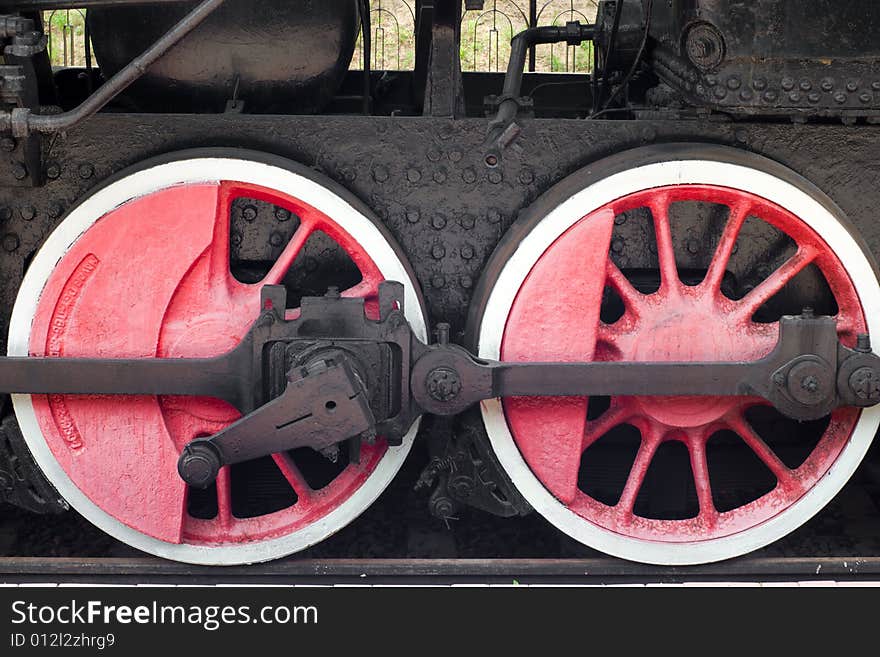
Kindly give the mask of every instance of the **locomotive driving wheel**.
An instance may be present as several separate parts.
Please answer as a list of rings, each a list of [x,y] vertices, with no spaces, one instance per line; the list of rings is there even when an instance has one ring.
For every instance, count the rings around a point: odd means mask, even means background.
[[[767,355],[776,344],[782,314],[799,314],[805,305],[836,318],[841,342],[851,347],[860,333],[880,334],[880,289],[874,264],[836,207],[826,196],[793,172],[757,156],[717,147],[674,145],[639,150],[615,156],[572,175],[538,201],[511,229],[490,260],[472,305],[471,330],[479,357],[512,361],[751,361]],[[559,529],[588,546],[628,559],[659,564],[697,564],[733,557],[766,545],[793,531],[829,502],[853,474],[879,427],[880,409],[841,408],[818,422],[790,422],[759,399],[746,397],[614,397],[610,398],[512,398],[482,403],[483,423],[500,462],[527,501]]]
[[[249,152],[208,150],[184,153],[143,164],[95,192],[67,215],[33,259],[14,307],[8,355],[121,358],[180,358],[216,356],[235,348],[260,313],[261,287],[269,283],[288,286],[288,318],[296,318],[298,294],[314,293],[304,279],[309,272],[321,274],[320,293],[337,286],[345,297],[364,297],[367,315],[378,315],[377,290],[383,279],[404,282],[406,316],[418,337],[427,338],[420,296],[411,270],[386,230],[353,196],[306,168],[281,159]],[[15,395],[13,404],[23,434],[38,464],[63,497],[87,519],[116,538],[155,555],[192,563],[227,565],[269,560],[306,548],[348,524],[375,500],[400,468],[416,434],[417,421],[398,446],[389,446],[382,438],[362,445],[359,458],[349,458],[346,450],[321,454],[305,448],[222,469],[215,486],[205,492],[187,488],[176,471],[180,449],[194,438],[213,434],[237,420],[240,414],[225,402],[205,398]],[[243,238],[229,228],[233,209],[253,226],[257,211],[266,211],[278,229],[270,236],[274,259],[234,269],[230,252]],[[321,257],[330,254],[348,264],[321,267]],[[319,240],[302,267],[298,266],[312,239]]]

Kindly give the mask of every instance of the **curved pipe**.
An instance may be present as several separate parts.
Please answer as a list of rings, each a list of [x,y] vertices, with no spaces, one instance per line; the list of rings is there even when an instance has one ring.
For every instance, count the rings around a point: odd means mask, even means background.
[[[75,109],[60,114],[50,115],[35,115],[25,108],[18,108],[8,112],[0,113],[0,130],[11,130],[16,137],[23,137],[32,132],[51,134],[69,129],[101,110],[104,106],[136,80],[142,76],[149,66],[161,57],[199,25],[215,10],[222,4],[225,0],[204,0],[152,46],[122,69]]]

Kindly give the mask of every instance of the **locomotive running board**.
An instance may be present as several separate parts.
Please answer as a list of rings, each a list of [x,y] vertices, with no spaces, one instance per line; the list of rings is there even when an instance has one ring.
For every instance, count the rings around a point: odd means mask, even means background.
[[[333,290],[323,297],[304,297],[299,318],[285,320],[286,292],[282,286],[264,287],[261,313],[240,345],[226,355],[205,359],[0,358],[0,394],[178,395],[219,398],[233,404],[245,417],[217,435],[192,442],[182,453],[179,470],[185,482],[202,487],[210,484],[222,466],[302,446],[324,449],[346,440],[372,439],[377,433],[394,445],[421,414],[457,415],[480,401],[499,397],[624,395],[631,396],[755,396],[764,398],[784,415],[799,420],[819,419],[840,406],[868,407],[880,403],[880,357],[872,353],[867,335],[860,335],[855,350],[840,343],[834,318],[814,316],[811,311],[781,318],[778,343],[770,354],[753,362],[631,362],[509,363],[477,359],[460,346],[448,343],[448,330],[439,331],[440,342],[429,346],[414,336],[404,316],[403,285],[386,281],[379,289],[379,317],[376,321],[365,316],[363,299],[342,298]]]

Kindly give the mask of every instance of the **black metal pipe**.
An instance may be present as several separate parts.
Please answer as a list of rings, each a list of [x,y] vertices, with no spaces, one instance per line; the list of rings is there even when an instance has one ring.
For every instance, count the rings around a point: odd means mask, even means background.
[[[565,42],[572,46],[578,45],[584,41],[593,39],[596,31],[596,25],[583,25],[575,21],[562,26],[549,26],[533,27],[515,35],[511,41],[511,51],[497,114],[490,124],[487,142],[496,150],[504,147],[499,141],[512,124],[519,110],[519,99],[526,60],[529,50],[536,45]],[[491,165],[497,162],[498,152],[490,152],[486,161]]]
[[[82,9],[131,6],[139,6],[161,4],[183,3],[190,0],[11,0],[4,2],[0,0],[0,9],[5,10],[25,11],[65,9]]]
[[[225,0],[204,0],[181,20],[159,40],[110,79],[76,108],[64,113],[52,115],[32,115],[29,110],[21,108],[8,112],[0,113],[0,130],[12,130],[15,135],[22,137],[31,132],[50,134],[67,130],[96,113],[121,92],[141,76],[154,63],[200,24],[215,10],[222,4]]]

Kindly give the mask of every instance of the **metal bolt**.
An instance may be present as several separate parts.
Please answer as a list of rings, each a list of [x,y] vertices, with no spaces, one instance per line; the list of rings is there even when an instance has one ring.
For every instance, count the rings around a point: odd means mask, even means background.
[[[406,174],[407,180],[411,183],[416,183],[420,181],[422,176],[421,172],[417,169],[413,168],[408,169]]]
[[[436,325],[434,332],[436,337],[436,342],[441,345],[448,345],[450,340],[451,326],[448,322],[441,322]]]
[[[466,245],[461,248],[460,253],[462,258],[466,260],[472,259],[475,255],[473,247]]]
[[[851,92],[854,92],[858,90],[859,86],[858,82],[854,80],[851,80],[846,83],[846,89]]]
[[[327,290],[324,296],[328,298],[338,299],[341,296],[339,286],[328,286]]]
[[[432,217],[431,223],[434,228],[438,230],[445,228],[447,221],[445,217],[441,215],[437,214]]]
[[[782,79],[781,85],[783,90],[787,91],[791,91],[795,86],[795,80],[790,77],[786,77]]]
[[[439,367],[434,369],[427,375],[425,383],[426,390],[430,397],[436,401],[443,402],[448,402],[457,398],[461,391],[462,387],[460,377],[457,371],[448,367]]]
[[[17,250],[20,245],[20,239],[16,234],[12,233],[8,233],[3,237],[2,241],[3,249],[8,252],[13,252]]]
[[[880,399],[880,381],[875,370],[869,367],[863,367],[855,370],[849,378],[849,385],[854,394],[860,399],[873,402]]]
[[[231,242],[234,247],[239,247],[242,243],[242,239],[243,241],[242,235],[238,233],[233,233],[231,236]]]
[[[47,178],[52,179],[58,179],[61,174],[61,168],[59,164],[55,162],[52,162],[47,164],[45,172]]]
[[[477,175],[473,168],[467,167],[462,173],[462,180],[466,183],[471,184],[475,182],[477,178]]]
[[[16,142],[14,138],[9,137],[5,137],[0,140],[0,147],[3,151],[10,152],[14,151],[16,147]]]
[[[819,382],[817,378],[812,375],[808,375],[802,379],[801,384],[801,388],[806,391],[810,393],[815,393],[819,388]]]
[[[820,83],[820,88],[824,91],[829,92],[833,90],[835,86],[833,78],[823,78]]]
[[[435,275],[432,279],[431,283],[434,288],[441,289],[446,286],[446,281],[444,277],[440,275]]]
[[[279,222],[283,222],[287,221],[291,218],[292,214],[289,210],[280,207],[276,207],[274,213],[275,217]]]
[[[758,91],[761,91],[767,88],[767,83],[766,79],[762,78],[758,78],[753,81],[753,88]]]
[[[436,183],[440,184],[444,183],[447,179],[447,173],[443,170],[437,170],[433,175],[433,179]]]
[[[25,179],[28,175],[27,168],[21,163],[17,162],[12,165],[12,173],[13,177],[17,180],[21,180]]]
[[[485,159],[485,163],[490,167],[494,167],[498,165],[498,157],[493,154],[488,154]]]
[[[814,318],[814,309],[809,306],[805,306],[802,310],[801,316],[807,319]]]
[[[380,165],[381,166],[377,166],[373,169],[372,176],[376,182],[382,183],[388,180],[389,176],[389,172],[385,167]]]
[[[621,225],[625,224],[627,220],[627,216],[624,214],[619,214],[615,216],[614,220],[613,220],[615,225]]]
[[[492,208],[488,210],[487,216],[489,223],[499,223],[502,218],[501,212],[498,209]]]
[[[94,167],[91,164],[85,163],[78,166],[78,175],[84,180],[90,179],[94,175],[95,171]]]
[[[426,154],[427,159],[432,162],[438,162],[441,158],[441,154],[438,150],[434,149],[429,149]]]
[[[839,104],[843,104],[847,101],[847,97],[845,93],[841,92],[839,92],[834,95],[834,100]]]
[[[611,249],[614,253],[618,254],[622,253],[625,247],[624,239],[617,237],[612,240]]]
[[[798,103],[801,99],[801,95],[800,93],[795,91],[789,94],[789,98],[791,102]]]
[[[444,520],[452,518],[457,509],[456,504],[450,499],[446,497],[439,497],[439,498],[431,500],[429,507],[429,512],[435,517]]]
[[[503,178],[501,173],[498,171],[491,171],[488,176],[489,181],[493,184],[497,184],[501,182]]]
[[[459,475],[452,478],[448,484],[448,488],[450,492],[460,499],[467,499],[473,494],[475,487],[474,480],[470,477],[462,475]]]
[[[859,98],[862,103],[870,103],[872,100],[872,96],[869,92],[865,92],[861,94]]]
[[[465,289],[470,289],[473,285],[473,281],[471,277],[467,275],[463,275],[460,279],[461,286]]]
[[[700,245],[699,241],[695,238],[689,238],[686,242],[686,248],[689,253],[693,254],[697,254],[700,250]]]
[[[247,205],[242,209],[241,213],[242,219],[249,223],[253,222],[257,218],[258,214],[257,208],[251,205]]]
[[[408,210],[406,213],[406,220],[410,223],[414,224],[419,222],[420,218],[420,214],[419,210]]]
[[[731,90],[738,90],[741,86],[741,80],[735,76],[731,76],[727,81],[727,87]]]
[[[439,260],[445,257],[446,253],[445,249],[442,245],[436,244],[432,249],[431,253],[433,258]]]
[[[778,98],[778,93],[774,90],[767,90],[763,95],[764,100],[769,103],[775,102]]]
[[[527,169],[525,169],[520,172],[519,179],[519,183],[526,185],[531,184],[534,180],[534,176],[533,172]]]
[[[271,246],[278,247],[282,245],[284,241],[283,235],[279,232],[275,231],[276,232],[272,232],[269,239]]]
[[[475,218],[470,215],[465,215],[460,218],[460,223],[463,228],[467,230],[473,229],[475,225]]]
[[[448,155],[450,161],[454,162],[458,162],[463,158],[463,153],[459,150],[452,150]]]
[[[862,353],[871,353],[872,349],[870,337],[867,333],[859,333],[857,336],[857,342],[855,350]]]
[[[49,204],[48,209],[48,213],[51,218],[58,218],[64,213],[64,209],[61,203],[57,201],[54,201]]]
[[[802,79],[799,84],[799,86],[801,90],[806,92],[811,90],[812,88],[812,82],[808,79]]]
[[[36,215],[36,209],[32,206],[25,206],[20,209],[20,213],[23,219],[27,221],[30,221],[34,219]]]

